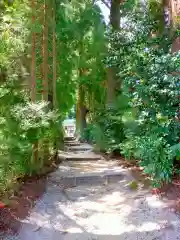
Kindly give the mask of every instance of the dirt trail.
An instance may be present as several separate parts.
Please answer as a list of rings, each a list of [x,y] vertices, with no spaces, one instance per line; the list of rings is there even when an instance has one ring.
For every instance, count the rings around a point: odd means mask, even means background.
[[[17,234],[1,238],[7,240],[13,239],[16,240],[76,240],[135,240],[173,240],[180,239],[180,220],[178,216],[168,210],[164,202],[160,201],[157,197],[152,195],[140,185],[137,190],[134,191],[129,188],[129,184],[133,179],[129,171],[119,167],[116,161],[107,161],[100,156],[92,152],[92,148],[88,145],[81,145],[74,143],[68,144],[67,153],[59,152],[59,157],[64,160],[57,170],[49,175],[47,181],[47,188],[45,193],[36,203],[29,216],[21,221],[21,226]]]

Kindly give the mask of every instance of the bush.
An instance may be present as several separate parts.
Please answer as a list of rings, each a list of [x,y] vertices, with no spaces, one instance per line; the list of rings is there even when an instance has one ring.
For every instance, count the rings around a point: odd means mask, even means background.
[[[180,122],[178,118],[179,106],[179,75],[173,74],[179,72],[180,66],[180,60],[179,62],[180,52],[171,54],[171,45],[178,34],[175,30],[170,37],[169,30],[164,25],[164,18],[160,19],[153,15],[153,11],[147,8],[146,12],[141,4],[134,4],[128,1],[122,6],[122,19],[124,16],[124,24],[118,33],[109,33],[109,55],[107,60],[107,64],[118,69],[120,82],[116,82],[122,87],[116,91],[115,102],[116,107],[103,113],[96,121],[101,131],[106,144],[106,150],[120,149],[120,152],[128,159],[136,158],[143,167],[145,172],[148,173],[156,184],[162,181],[170,181],[173,173],[173,160],[178,157],[179,153]],[[116,99],[126,97],[126,107],[124,107],[124,101],[119,101]],[[161,3],[157,3],[159,8],[162,9]]]
[[[45,157],[45,153],[53,150],[55,140],[56,140],[59,135],[59,118],[56,113],[48,110],[47,103],[42,102],[34,103],[30,103],[25,96],[25,91],[17,89],[15,86],[6,84],[0,87],[0,111],[1,115],[0,122],[0,159],[1,157],[0,166],[0,191],[4,191],[11,187],[11,185],[15,182],[17,178],[27,175],[31,175],[35,173],[39,173],[42,168],[47,161],[49,156]],[[38,157],[35,162],[33,151],[33,147],[35,144],[38,148]]]
[[[136,155],[140,160],[141,158],[140,165],[144,168],[144,172],[150,175],[154,181],[154,183],[159,184],[162,182],[169,182],[171,179],[173,171],[173,157],[172,152],[170,148],[170,146],[163,138],[158,136],[154,134],[153,134],[149,136],[145,136],[138,139],[138,143],[136,151]]]
[[[90,143],[94,143],[95,141],[94,136],[93,132],[94,134],[94,130],[95,126],[91,124],[88,124],[81,137],[81,140],[86,141]]]
[[[31,103],[29,92],[25,90],[24,85],[28,83],[30,72],[30,58],[31,46],[30,42],[31,31],[34,30],[30,20],[32,13],[32,9],[30,8],[27,0],[17,1],[19,0],[15,0],[10,4],[4,2],[2,10],[0,13],[0,43],[1,41],[0,48],[0,192],[2,193],[6,190],[10,189],[14,183],[19,178],[41,172],[45,164],[49,163],[48,159],[54,148],[54,144],[59,136],[61,130],[59,124],[60,120],[58,115],[54,112],[50,111],[46,103],[43,102]],[[37,62],[40,60],[41,56],[36,53]],[[37,79],[37,91],[39,86],[40,79]],[[36,149],[38,149],[38,154],[34,160]],[[40,74],[36,73],[37,77],[40,78]],[[38,26],[36,22],[36,31]]]

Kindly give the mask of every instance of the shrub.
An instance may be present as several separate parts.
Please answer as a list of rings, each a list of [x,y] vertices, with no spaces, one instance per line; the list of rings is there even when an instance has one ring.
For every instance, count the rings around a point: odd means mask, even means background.
[[[0,166],[0,190],[2,191],[11,187],[11,186],[17,178],[40,172],[42,168],[48,159],[44,157],[44,152],[53,150],[53,146],[55,141],[59,135],[59,118],[56,113],[48,110],[47,103],[41,102],[35,103],[31,103],[26,99],[24,90],[21,91],[14,86],[7,83],[0,87],[0,111],[1,115],[0,122],[0,159],[1,157]],[[37,143],[38,141],[38,158],[36,163],[33,157],[33,145]]]
[[[164,27],[164,19],[157,18],[148,7],[144,10],[143,4],[134,4],[130,1],[126,1],[125,5],[121,5],[122,9],[122,13],[121,17],[124,21],[119,32],[109,35],[109,55],[107,61],[108,65],[117,68],[120,81],[116,84],[122,88],[118,89],[115,97],[116,107],[100,116],[96,122],[98,123],[108,147],[107,150],[120,149],[120,152],[128,159],[135,158],[140,160],[139,163],[143,167],[145,172],[149,174],[156,184],[162,181],[170,181],[173,173],[173,160],[178,157],[179,148],[180,122],[177,117],[179,110],[179,75],[173,74],[180,71],[180,52],[171,54],[171,45],[179,33],[175,30],[171,36],[169,33],[169,29]],[[124,101],[117,101],[117,99],[126,96],[126,107],[124,107]],[[158,5],[158,8],[162,9],[162,5]],[[133,117],[129,119],[128,115]]]

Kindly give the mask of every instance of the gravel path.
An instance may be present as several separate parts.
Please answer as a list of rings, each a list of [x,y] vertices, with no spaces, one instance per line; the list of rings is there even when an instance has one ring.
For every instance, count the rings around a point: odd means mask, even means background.
[[[129,188],[129,182],[133,180],[128,170],[122,170],[123,176],[121,180],[116,181],[116,183],[109,183],[89,185],[90,184],[71,187],[62,187],[60,181],[52,182],[53,173],[47,184],[47,190],[41,199],[37,201],[36,205],[27,218],[22,221],[22,225],[17,236],[9,236],[1,239],[8,240],[12,239],[16,240],[105,240],[173,240],[180,239],[180,219],[173,213],[168,210],[163,202],[159,200],[156,196],[152,195],[141,187],[134,191]],[[97,172],[97,163],[91,162],[91,169],[94,163]],[[57,180],[57,170],[54,175]],[[67,167],[67,161],[63,164]],[[110,161],[107,165],[112,166]],[[61,170],[63,165],[62,163]]]

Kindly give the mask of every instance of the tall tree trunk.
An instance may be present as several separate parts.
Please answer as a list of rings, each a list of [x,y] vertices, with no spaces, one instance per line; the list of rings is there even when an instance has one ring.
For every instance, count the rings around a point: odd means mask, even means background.
[[[79,103],[80,119],[80,129],[81,135],[83,134],[85,129],[86,129],[87,125],[86,120],[87,109],[85,105],[85,93],[84,89],[82,85],[80,85],[79,88]]]
[[[48,10],[47,14],[48,14],[47,18],[48,24],[47,22],[48,28],[48,38],[47,42],[48,56],[48,64],[47,69],[48,67],[48,72],[49,78],[47,82],[48,86],[48,97],[49,107],[52,111],[55,106],[56,99],[55,101],[56,93],[56,89],[55,91],[56,85],[56,35],[55,28],[56,24],[55,19],[55,0],[46,0],[48,5]]]
[[[49,74],[48,59],[49,55],[48,52],[48,48],[49,26],[49,14],[50,6],[49,0],[44,0],[43,17],[43,37],[42,52],[43,60],[42,58],[43,68],[43,74],[42,85],[43,89],[42,94],[42,99],[47,102],[49,99],[49,91],[48,72]],[[48,161],[47,160],[49,156],[49,147],[50,143],[48,138],[45,138],[43,141],[43,155],[44,161]]]
[[[53,0],[53,10],[52,8],[53,14],[53,105],[55,110],[57,106],[56,105],[56,83],[57,73],[56,66],[57,68],[56,63],[56,0]]]
[[[171,0],[163,0],[164,14],[165,22],[165,26],[169,28],[169,33],[172,37],[173,36],[176,30],[176,29],[180,27],[180,20],[179,22],[180,14],[180,0],[175,0],[177,1]],[[172,53],[176,52],[180,50],[180,37],[178,36],[174,41],[172,45],[171,50]]]
[[[36,36],[35,32],[32,32],[32,44],[31,61],[31,89],[30,87],[31,91],[31,98],[32,102],[35,102],[36,98]],[[32,25],[36,24],[35,23],[35,17],[34,13],[35,15],[36,5],[35,0],[32,0]]]
[[[76,95],[76,100],[77,98],[76,103],[76,130],[78,133],[79,135],[80,125],[80,105],[79,107],[80,103],[80,99],[79,94],[80,96],[79,91],[79,87],[78,87]]]
[[[170,10],[170,15],[172,26],[172,31],[175,30],[180,27],[180,20],[179,22],[180,16],[180,0],[175,0],[177,1],[171,0],[168,1],[168,6]],[[172,46],[172,53],[175,52],[179,51],[180,49],[180,37],[178,36],[175,40]]]
[[[56,0],[53,0],[52,11],[53,28],[53,80],[52,93],[53,108],[55,109],[57,108],[56,93],[56,83],[57,73],[56,52]],[[55,158],[57,158],[58,154],[58,145],[59,139],[55,139],[54,146],[55,154]]]
[[[86,117],[88,110],[85,104],[85,91],[84,86],[80,83],[78,87],[78,91],[76,111],[76,128],[80,131],[81,135],[82,135],[84,131],[87,126],[86,119]],[[83,70],[81,69],[79,69],[79,77],[81,78],[83,74]]]
[[[43,27],[43,44],[42,48],[43,60],[43,77],[42,81],[43,89],[42,97],[44,101],[48,101],[48,25],[47,21],[48,11],[47,12],[48,7],[47,0],[44,0],[44,9],[43,16],[44,14]]]
[[[120,5],[122,1],[123,0],[111,0],[110,16],[110,23],[113,29],[113,30],[117,30],[118,31],[120,27]]]
[[[32,32],[32,45],[31,62],[31,101],[34,102],[36,101],[36,36],[35,32]],[[38,142],[35,142],[33,145],[33,161],[34,159],[36,163],[38,159]],[[32,0],[32,25],[36,24],[35,23],[35,18],[36,4],[35,0]]]
[[[108,78],[107,83],[107,105],[111,105],[113,103],[115,96],[116,89],[117,77],[117,72],[118,74],[116,67],[110,67],[109,69],[108,67],[107,78]],[[113,32],[118,31],[120,27],[120,8],[121,0],[111,0],[110,15],[110,24],[112,28]]]

